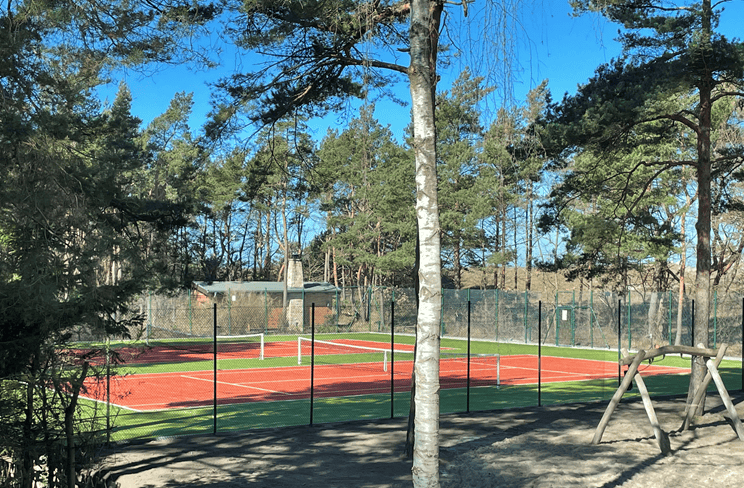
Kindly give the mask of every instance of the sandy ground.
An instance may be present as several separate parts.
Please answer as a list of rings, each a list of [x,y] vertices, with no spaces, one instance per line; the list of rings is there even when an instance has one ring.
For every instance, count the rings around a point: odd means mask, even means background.
[[[662,455],[641,402],[622,402],[616,411],[599,445],[590,444],[607,404],[599,403],[442,416],[441,422],[440,477],[442,487],[668,487],[672,486],[720,487],[739,486],[744,478],[744,442],[739,440],[717,395],[708,397],[707,414],[695,420],[693,429],[679,433],[685,398],[653,400],[662,428],[669,433],[672,455]],[[106,466],[123,488],[178,487],[411,487],[410,463],[401,456],[405,440],[405,419],[251,431],[245,433],[165,439],[137,445],[120,446],[105,459]],[[738,392],[733,397],[740,418],[744,418],[744,395]]]

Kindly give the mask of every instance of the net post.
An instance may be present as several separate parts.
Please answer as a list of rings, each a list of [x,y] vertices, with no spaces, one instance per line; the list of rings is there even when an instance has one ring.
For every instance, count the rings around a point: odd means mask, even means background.
[[[302,337],[300,336],[298,336],[297,341],[297,364],[300,365],[301,365],[301,343]]]
[[[386,372],[388,371],[388,365],[387,367],[388,362],[387,357],[387,351],[383,351],[383,371]]]
[[[496,381],[497,389],[501,388],[500,387],[500,361],[501,355],[497,353],[496,358]]]
[[[264,360],[265,354],[264,334],[262,332],[260,335],[260,360]]]

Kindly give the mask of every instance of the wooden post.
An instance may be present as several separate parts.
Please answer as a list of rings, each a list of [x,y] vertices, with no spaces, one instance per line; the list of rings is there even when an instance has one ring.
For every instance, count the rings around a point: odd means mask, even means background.
[[[709,359],[706,363],[709,372],[712,376],[725,406],[730,416],[736,432],[740,440],[744,441],[744,428],[740,419],[739,418],[735,408],[728,394],[722,379],[713,360]]]
[[[597,444],[600,442],[604,432],[609,422],[609,419],[619,403],[623,395],[628,388],[641,362],[643,361],[645,354],[645,350],[639,350],[629,368],[619,387],[613,396],[598,426],[591,444]]]
[[[708,371],[696,393],[691,403],[686,407],[685,414],[685,419],[681,428],[683,431],[689,429],[694,413],[697,409],[697,405],[701,402],[703,397],[712,378],[710,371]],[[719,366],[728,344],[722,344],[717,353],[714,363],[716,368]]]
[[[650,398],[648,391],[640,373],[637,373],[634,378],[637,386],[641,395],[646,412],[654,431],[655,436],[658,442],[661,451],[665,456],[671,452],[670,442],[667,434],[661,428]]]

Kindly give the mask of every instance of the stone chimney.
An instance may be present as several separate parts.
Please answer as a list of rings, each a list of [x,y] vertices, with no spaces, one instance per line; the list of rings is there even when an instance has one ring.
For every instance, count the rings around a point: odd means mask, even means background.
[[[287,283],[288,288],[302,288],[304,284],[303,270],[302,265],[301,256],[298,254],[293,254],[289,261],[287,273],[288,272]]]
[[[291,330],[302,331],[303,327],[303,295],[293,295],[288,304],[287,315],[287,322]],[[287,287],[290,289],[304,289],[304,281],[301,257],[299,254],[293,254],[289,262],[287,272]]]

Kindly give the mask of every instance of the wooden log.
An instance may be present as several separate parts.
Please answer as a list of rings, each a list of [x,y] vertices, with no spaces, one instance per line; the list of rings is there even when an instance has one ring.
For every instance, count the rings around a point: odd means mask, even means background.
[[[696,392],[691,403],[686,407],[684,416],[685,416],[682,426],[680,430],[684,431],[689,429],[693,417],[696,410],[707,390],[707,388],[712,378],[712,374],[708,371],[705,376],[702,383]],[[714,364],[717,369],[720,364],[727,348],[727,344],[722,344],[715,357]]]
[[[682,346],[672,345],[666,345],[647,351],[646,354],[645,359],[652,359],[656,357],[670,354],[685,354],[712,358],[716,356],[718,352],[718,350],[701,347]],[[631,363],[633,359],[633,355],[620,360],[620,365],[627,365]]]
[[[591,444],[597,444],[599,443],[608,424],[610,418],[633,379],[641,362],[643,361],[645,354],[645,350],[640,350],[635,356],[627,372],[620,385],[613,396],[598,426]]]
[[[667,433],[662,430],[651,401],[648,391],[640,373],[636,373],[634,379],[641,395],[645,409],[661,451],[665,456],[671,453],[670,441]]]
[[[713,360],[709,359],[706,363],[709,372],[712,376],[720,395],[732,421],[736,432],[740,440],[744,441],[744,427],[729,396],[722,379]]]

